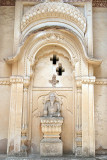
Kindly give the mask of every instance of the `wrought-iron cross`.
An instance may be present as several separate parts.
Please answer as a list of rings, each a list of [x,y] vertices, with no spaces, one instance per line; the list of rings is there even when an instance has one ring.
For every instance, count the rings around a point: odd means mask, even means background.
[[[65,69],[63,68],[61,63],[59,63],[59,65],[56,70],[56,72],[57,72],[60,77],[64,71],[65,73]]]
[[[52,78],[53,79],[48,81],[52,84],[53,87],[55,87],[58,82],[59,84],[59,80],[56,80],[56,75],[53,75]]]
[[[50,58],[50,61],[54,62],[52,63],[54,64],[58,63],[56,62],[59,61],[59,58],[55,55],[54,54],[52,58]]]

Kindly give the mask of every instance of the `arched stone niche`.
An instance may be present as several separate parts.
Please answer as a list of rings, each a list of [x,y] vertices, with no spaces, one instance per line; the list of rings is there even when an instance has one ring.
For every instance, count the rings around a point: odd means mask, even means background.
[[[90,77],[89,70],[90,65],[92,69],[94,65],[101,64],[101,61],[88,57],[87,52],[86,41],[84,35],[86,27],[86,21],[85,19],[78,9],[73,6],[60,3],[50,2],[48,10],[48,3],[44,4],[44,12],[35,14],[35,11],[42,6],[43,8],[43,3],[36,6],[31,9],[23,18],[21,23],[22,27],[19,45],[17,52],[15,56],[7,59],[7,63],[12,63],[12,69],[16,71],[10,78],[11,86],[11,97],[9,126],[8,147],[8,154],[27,154],[28,148],[30,153],[39,153],[39,143],[42,135],[40,129],[40,123],[39,118],[42,113],[42,101],[43,97],[47,95],[51,91],[57,92],[55,93],[64,99],[63,104],[63,108],[62,113],[65,118],[65,128],[63,128],[62,138],[64,142],[64,151],[68,153],[69,152],[75,153],[75,155],[91,156],[95,156],[94,121],[94,86],[95,78],[92,73]],[[56,87],[52,87],[48,81],[51,77],[53,73],[49,66],[52,66],[48,59],[55,53],[60,59],[62,64],[65,68],[65,72],[59,79],[59,84],[56,85]],[[43,78],[46,82],[46,86],[44,86],[44,83],[40,81],[41,87],[39,84],[39,80]],[[59,11],[55,9],[56,5],[60,4]],[[41,76],[43,72],[46,72],[47,77]],[[51,9],[53,5],[54,9],[51,15]],[[83,22],[79,19],[79,15],[81,15],[81,19],[83,19]],[[68,6],[69,12],[65,12]],[[64,109],[68,113],[64,115]],[[66,130],[66,126],[70,129],[71,130]],[[49,65],[45,65],[48,60]],[[49,68],[45,71],[45,66]],[[69,132],[68,140],[66,136]],[[26,148],[23,152],[23,146]],[[35,136],[37,128],[37,136]],[[69,145],[65,142],[70,142]],[[71,123],[68,127],[67,125],[67,124]],[[47,18],[49,14],[49,20]],[[44,19],[40,18],[44,16]],[[44,68],[42,67],[44,62]],[[64,116],[68,114],[68,117]],[[55,21],[57,18],[57,22]]]
[[[31,152],[34,153],[40,153],[40,142],[43,136],[41,130],[37,127],[40,127],[40,120],[39,116],[43,116],[43,101],[48,94],[53,91],[61,98],[63,105],[62,104],[61,114],[64,118],[63,131],[61,136],[63,143],[64,153],[72,153],[73,151],[73,125],[74,127],[73,120],[73,89],[74,81],[73,83],[74,75],[74,68],[70,60],[70,57],[68,53],[65,49],[60,46],[52,44],[51,45],[47,45],[40,49],[36,56],[36,59],[34,67],[33,65],[34,70],[33,89],[33,95],[32,104],[33,102],[32,111],[32,131],[31,129],[32,137],[31,144],[32,148]],[[58,63],[61,63],[65,70],[61,77],[57,75],[56,69],[58,67]],[[56,75],[56,79],[60,81],[57,83],[55,87],[52,87],[52,84],[48,82],[52,79],[53,74],[55,74]],[[52,61],[49,59],[55,55],[59,58],[59,62],[55,65],[52,64]],[[67,137],[64,136],[67,135]]]

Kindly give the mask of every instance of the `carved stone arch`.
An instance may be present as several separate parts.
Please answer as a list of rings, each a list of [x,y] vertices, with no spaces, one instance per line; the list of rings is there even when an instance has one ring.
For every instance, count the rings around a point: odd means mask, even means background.
[[[60,21],[60,19],[64,19],[68,24],[70,20],[71,23],[72,21],[74,25],[75,23],[75,26],[84,33],[86,29],[86,20],[82,13],[75,7],[71,5],[63,3],[57,2],[50,2],[46,3],[41,3],[31,8],[23,17],[21,25],[21,30],[24,31],[25,29],[26,28],[34,22],[44,19],[49,18],[54,18],[54,22],[56,18],[57,21]]]
[[[61,34],[57,34],[57,32],[54,32],[54,29],[53,32],[51,31],[53,33],[47,32],[47,35],[45,32],[45,35],[40,33],[40,35],[41,35],[38,39],[38,36],[35,36],[32,40],[32,42],[30,38],[30,43],[28,47],[27,48],[27,52],[25,54],[25,60],[26,58],[25,63],[26,63],[25,66],[25,75],[27,75],[26,71],[28,70],[28,66],[27,65],[29,65],[29,71],[30,71],[30,67],[32,67],[35,63],[36,54],[44,47],[48,45],[48,46],[50,45],[54,45],[59,46],[63,48],[68,52],[69,56],[69,60],[72,61],[72,65],[75,66],[75,65],[78,61],[80,66],[81,57],[82,59],[82,54],[80,53],[84,52],[78,47],[76,43],[68,38],[67,40],[66,34],[64,38],[64,35],[60,33]],[[39,41],[39,40],[40,37],[41,41]],[[28,74],[31,75],[30,73]],[[28,61],[28,64],[27,63]],[[81,69],[81,66],[80,67]],[[81,74],[81,71],[80,72]]]
[[[40,55],[39,52],[37,54],[35,58],[37,58],[35,60],[35,64],[34,65],[38,62],[40,58],[45,57],[51,54],[52,52],[57,55],[61,55],[65,58],[70,62],[73,67],[74,65],[74,63],[72,59],[71,59],[69,54],[68,53],[67,51],[65,55],[65,49],[60,46],[55,46],[57,45],[47,46],[49,45],[46,46],[41,48],[42,51],[40,52],[44,51],[44,54]]]

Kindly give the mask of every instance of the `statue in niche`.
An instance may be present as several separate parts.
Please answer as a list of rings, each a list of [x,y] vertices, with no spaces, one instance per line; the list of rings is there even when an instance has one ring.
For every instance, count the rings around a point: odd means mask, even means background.
[[[44,103],[44,116],[53,117],[59,117],[62,115],[60,113],[61,109],[61,105],[58,99],[55,94],[55,92],[54,94],[53,92],[49,94],[49,99],[45,101],[47,102]]]

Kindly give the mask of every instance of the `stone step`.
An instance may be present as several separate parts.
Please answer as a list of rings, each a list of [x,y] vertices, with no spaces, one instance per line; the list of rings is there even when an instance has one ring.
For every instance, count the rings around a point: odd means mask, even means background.
[[[94,158],[88,158],[78,157],[78,158],[72,155],[65,155],[62,157],[41,157],[38,155],[31,155],[28,157],[8,157],[5,155],[0,155],[0,160],[107,160],[107,155],[103,156],[97,156]]]

